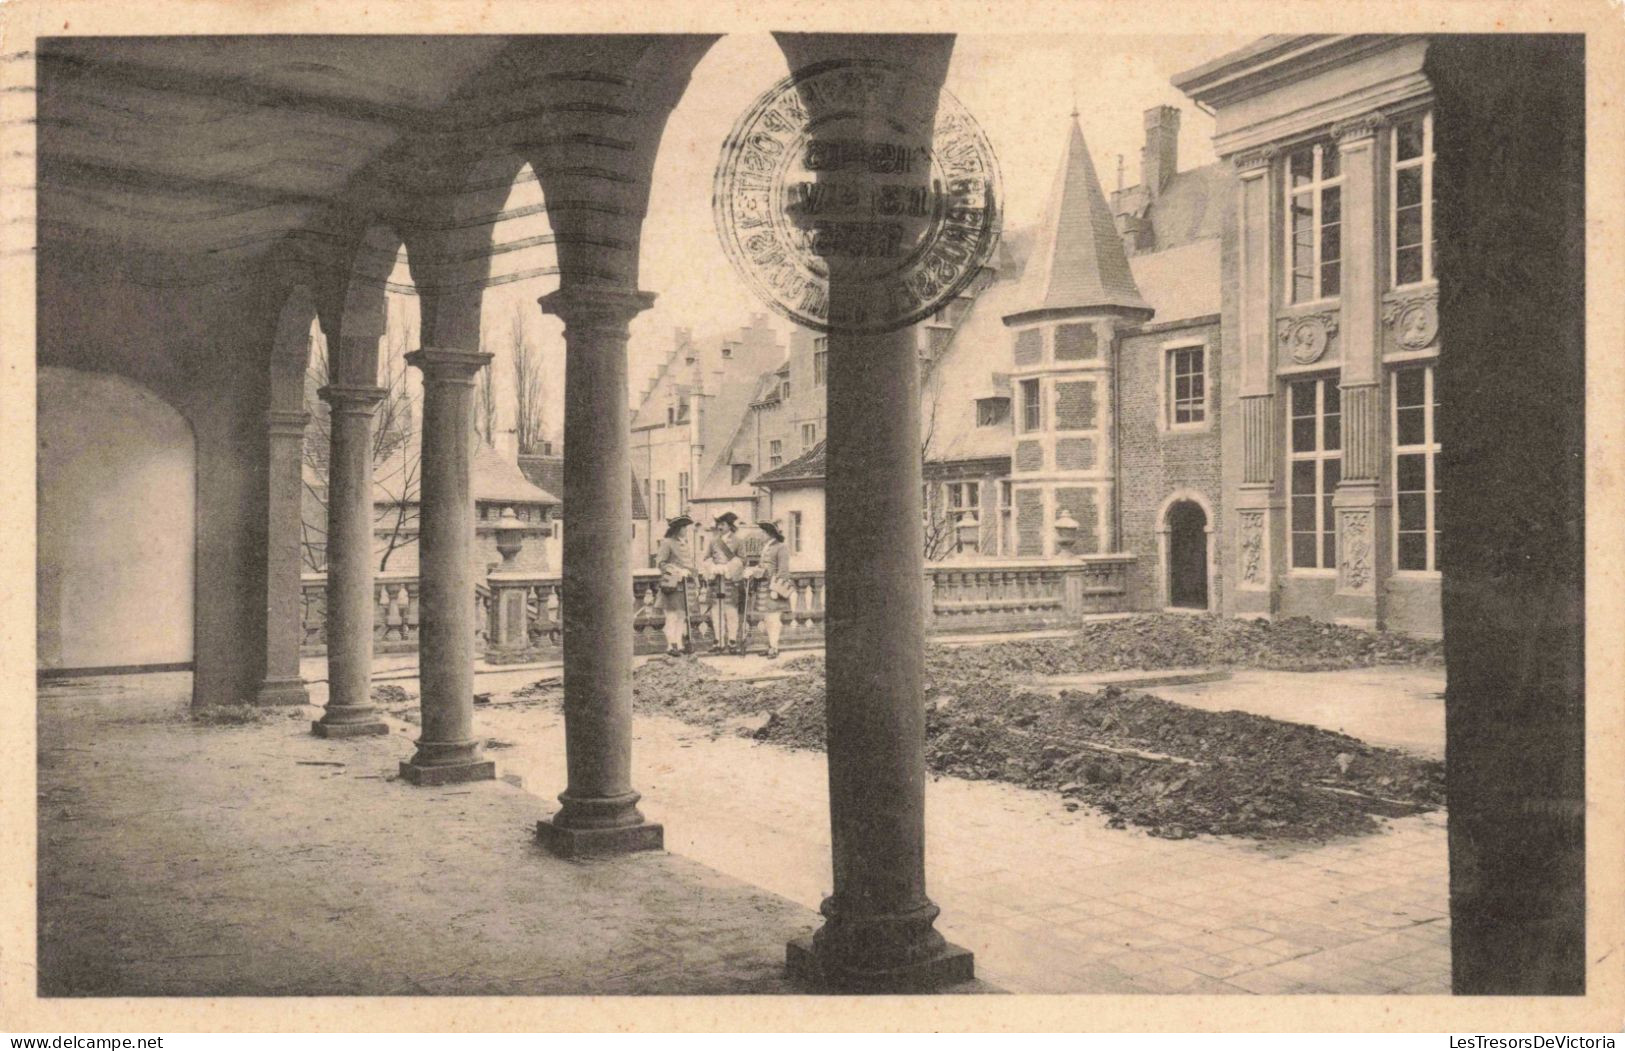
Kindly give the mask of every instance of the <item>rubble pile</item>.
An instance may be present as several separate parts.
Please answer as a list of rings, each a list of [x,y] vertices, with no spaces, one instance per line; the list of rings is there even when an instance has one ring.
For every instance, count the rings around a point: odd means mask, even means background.
[[[1060,793],[1075,805],[1097,809],[1112,827],[1138,826],[1155,836],[1235,835],[1264,840],[1315,840],[1374,831],[1378,815],[1436,808],[1444,803],[1443,764],[1372,746],[1344,734],[1241,712],[1212,712],[1185,707],[1144,692],[1112,688],[1040,693],[1020,680],[1034,674],[1227,665],[1303,670],[1399,663],[1433,664],[1441,659],[1438,644],[1306,621],[1236,622],[1209,618],[1151,615],[1092,624],[1073,637],[927,650],[927,764],[935,774],[1003,782]],[[641,664],[633,674],[634,707],[710,728],[714,735],[737,734],[786,748],[822,750],[825,741],[824,664],[818,656],[802,656],[780,666],[791,676],[756,682],[726,679],[704,663],[690,658],[657,658]],[[538,698],[556,693],[556,679],[528,690]]]
[[[1148,614],[1126,618],[1091,622],[1067,637],[1011,641],[953,649],[934,647],[927,654],[932,671],[944,676],[995,671],[1040,675],[1198,667],[1233,666],[1285,671],[1323,671],[1387,664],[1443,665],[1442,643],[1394,633],[1374,632],[1302,618],[1255,620],[1173,614]]]

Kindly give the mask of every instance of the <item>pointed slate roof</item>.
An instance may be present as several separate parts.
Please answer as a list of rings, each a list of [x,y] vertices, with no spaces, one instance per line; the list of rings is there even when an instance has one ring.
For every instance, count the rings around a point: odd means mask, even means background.
[[[1008,322],[1034,312],[1116,308],[1150,311],[1135,283],[1122,243],[1074,112],[1069,121],[1067,148],[1046,204],[1045,217],[1025,268],[1015,311],[1005,316]]]

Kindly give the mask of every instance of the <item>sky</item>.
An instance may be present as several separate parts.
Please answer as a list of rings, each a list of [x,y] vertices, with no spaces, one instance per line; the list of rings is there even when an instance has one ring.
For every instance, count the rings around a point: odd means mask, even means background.
[[[1144,110],[1163,103],[1181,109],[1180,170],[1211,163],[1213,122],[1169,83],[1172,76],[1249,42],[1252,36],[1158,36],[1092,33],[1086,36],[962,35],[957,39],[945,86],[982,126],[1000,162],[1007,229],[1037,223],[1065,145],[1066,129],[1074,106],[1103,187],[1109,191],[1118,185],[1118,155],[1124,157],[1124,184],[1137,184]],[[687,91],[668,121],[656,161],[642,241],[640,287],[657,294],[655,305],[631,324],[630,397],[634,404],[670,349],[674,328],[690,327],[698,338],[722,334],[763,313],[786,335],[790,324],[761,303],[736,275],[715,231],[711,206],[712,182],[724,137],[755,100],[788,74],[785,60],[768,33],[731,35],[719,40],[695,69]],[[500,354],[516,313],[547,361],[547,431],[561,432],[563,383],[562,324],[537,309],[535,299],[556,287],[557,278],[546,277],[492,287],[485,295],[486,338],[497,353],[498,403],[506,403],[510,372]],[[497,256],[492,272],[500,274],[554,263],[551,245]],[[496,224],[497,243],[547,231],[545,214]],[[518,182],[507,207],[541,201],[539,187],[531,180]]]

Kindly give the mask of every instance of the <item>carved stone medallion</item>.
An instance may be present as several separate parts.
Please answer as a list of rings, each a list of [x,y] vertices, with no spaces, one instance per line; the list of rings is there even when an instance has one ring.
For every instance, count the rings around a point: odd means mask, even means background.
[[[1408,297],[1389,303],[1384,312],[1384,320],[1392,328],[1395,341],[1399,347],[1408,350],[1419,350],[1430,346],[1438,335],[1437,292],[1430,292]]]
[[[1337,315],[1330,313],[1319,313],[1281,319],[1278,323],[1278,337],[1283,348],[1287,350],[1296,364],[1310,364],[1320,359],[1325,353],[1331,336],[1337,330]]]

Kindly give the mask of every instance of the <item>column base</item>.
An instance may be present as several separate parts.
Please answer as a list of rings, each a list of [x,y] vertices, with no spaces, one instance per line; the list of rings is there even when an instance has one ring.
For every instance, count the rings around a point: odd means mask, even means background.
[[[402,780],[417,786],[436,786],[490,780],[495,780],[495,762],[490,760],[477,760],[465,763],[421,766],[409,761],[401,761],[398,774]]]
[[[302,679],[298,678],[266,678],[261,684],[256,694],[254,703],[259,706],[288,706],[309,704],[308,692]]]
[[[843,992],[878,993],[931,992],[975,979],[974,954],[967,949],[945,942],[940,950],[928,957],[903,966],[879,971],[850,971],[828,966],[818,953],[812,935],[794,938],[787,944],[786,967],[790,979],[815,990]]]
[[[536,834],[539,842],[554,855],[566,858],[615,855],[663,849],[663,825],[656,823],[644,822],[639,824],[612,828],[573,828],[556,824],[554,818],[538,821]]]
[[[386,735],[390,732],[388,726],[380,720],[333,723],[317,720],[311,723],[312,732],[315,736],[331,739],[348,738],[361,736]]]

